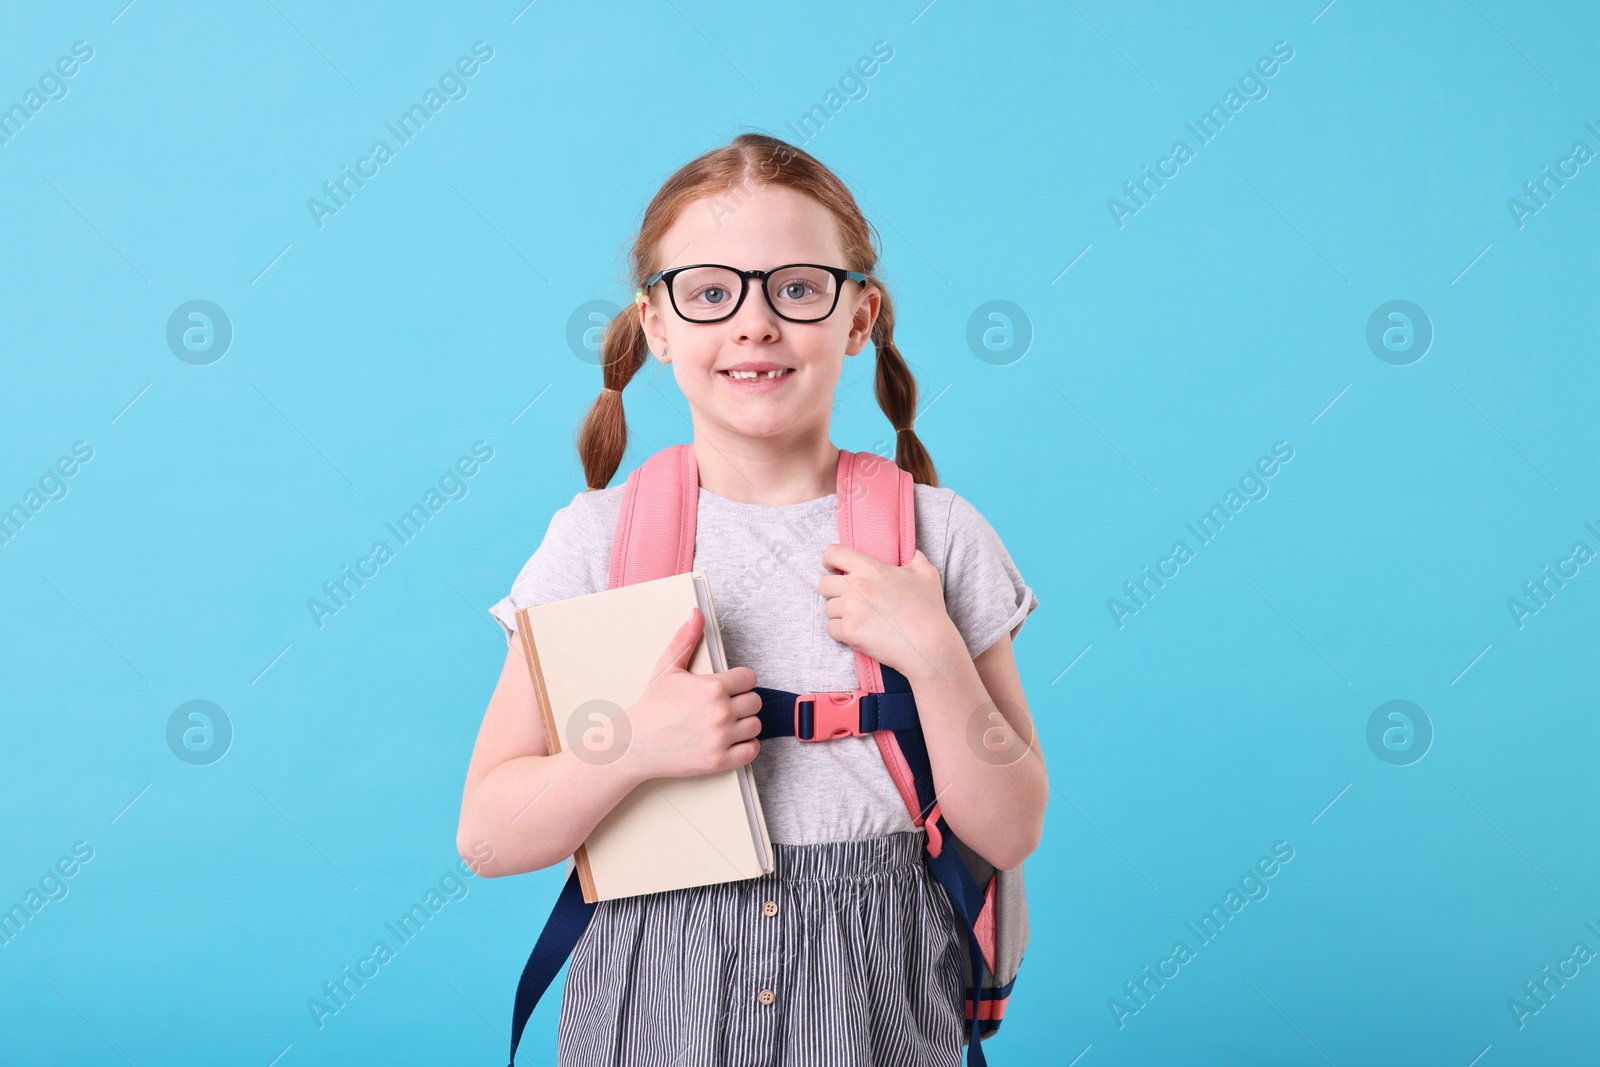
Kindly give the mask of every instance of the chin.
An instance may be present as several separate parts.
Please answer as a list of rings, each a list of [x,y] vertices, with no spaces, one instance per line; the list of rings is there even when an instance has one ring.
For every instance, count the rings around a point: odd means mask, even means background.
[[[774,411],[763,414],[759,414],[747,410],[725,409],[721,412],[723,425],[742,435],[753,438],[762,438],[780,435],[791,429],[795,421],[794,417],[787,411],[781,412]]]

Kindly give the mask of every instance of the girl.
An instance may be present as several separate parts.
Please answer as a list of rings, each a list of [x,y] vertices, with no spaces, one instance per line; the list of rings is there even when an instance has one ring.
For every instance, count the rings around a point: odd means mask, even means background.
[[[947,826],[996,868],[1015,868],[1039,843],[1048,785],[1010,643],[1038,602],[990,525],[964,498],[939,486],[931,459],[911,428],[918,389],[893,340],[893,313],[868,225],[843,182],[810,155],[772,137],[748,133],[680,168],[651,201],[630,257],[637,298],[605,331],[604,384],[577,442],[590,487],[553,515],[542,543],[492,610],[511,646],[468,767],[458,838],[463,856],[493,856],[477,872],[490,877],[542,869],[566,858],[633,787],[651,777],[700,774],[752,764],[774,848],[774,872],[754,879],[600,902],[571,956],[558,1025],[558,1065],[896,1064],[956,1067],[964,1040],[960,935],[950,900],[921,860],[927,831],[914,825],[871,737],[846,736],[818,744],[780,736],[760,743],[756,685],[795,692],[856,689],[855,649],[897,669],[911,681]],[[707,676],[686,673],[701,627],[697,610],[662,653],[657,675],[628,714],[632,738],[623,757],[602,765],[547,750],[513,613],[519,608],[604,590],[624,485],[608,487],[627,445],[622,391],[650,354],[671,368],[689,407],[700,480],[693,568],[709,573],[731,670]],[[839,451],[829,440],[830,415],[845,357],[857,355],[873,341],[878,402],[896,430],[895,464],[913,473],[917,554],[898,568],[836,542],[835,477]]]

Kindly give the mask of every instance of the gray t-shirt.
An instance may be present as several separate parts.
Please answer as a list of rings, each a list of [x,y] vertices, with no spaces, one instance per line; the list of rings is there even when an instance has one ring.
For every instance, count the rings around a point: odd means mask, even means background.
[[[753,669],[757,685],[793,692],[854,690],[859,684],[853,649],[826,633],[825,600],[815,587],[825,570],[820,557],[828,544],[838,541],[834,494],[798,504],[770,506],[733,501],[700,488],[693,569],[707,572],[729,663]],[[752,765],[772,841],[787,844],[818,843],[913,830],[906,808],[871,737],[850,737],[812,743],[789,737],[765,738]],[[914,485],[916,544],[942,576],[946,609],[974,658],[1008,632],[1014,637],[1039,603],[992,527],[972,505],[949,488]],[[602,490],[581,492],[553,515],[542,543],[517,575],[509,595],[489,608],[511,641],[517,609],[606,590],[613,537],[626,486],[621,483]]]

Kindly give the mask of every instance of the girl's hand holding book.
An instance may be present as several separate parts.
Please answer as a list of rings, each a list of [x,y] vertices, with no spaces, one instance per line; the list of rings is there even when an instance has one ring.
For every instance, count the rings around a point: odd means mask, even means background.
[[[759,750],[761,696],[751,691],[757,682],[753,669],[738,666],[719,673],[693,674],[686,669],[703,636],[703,612],[696,607],[661,655],[651,681],[638,700],[626,710],[632,732],[627,756],[641,780],[656,777],[690,776],[734,769],[752,761]]]

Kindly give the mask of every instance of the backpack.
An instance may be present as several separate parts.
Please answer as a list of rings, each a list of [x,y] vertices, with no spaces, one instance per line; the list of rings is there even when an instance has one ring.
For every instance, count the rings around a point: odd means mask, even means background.
[[[872,736],[915,826],[927,830],[924,860],[949,897],[961,937],[968,1067],[987,1067],[980,1042],[999,1031],[1029,936],[1022,866],[999,871],[954,836],[939,810],[931,767],[909,681],[892,668],[856,651],[860,688],[846,693],[792,693],[755,686],[762,699],[760,738],[791,735],[808,742],[847,736]],[[658,451],[628,475],[613,542],[609,574],[609,588],[689,572],[693,565],[699,490],[698,470],[692,445],[673,445]],[[892,565],[905,565],[915,554],[914,485],[911,474],[873,453],[839,450],[836,486],[839,541]],[[523,970],[515,997],[511,1041],[511,1066],[528,1017],[571,953],[597,905],[585,902],[575,868],[568,878]]]

